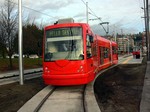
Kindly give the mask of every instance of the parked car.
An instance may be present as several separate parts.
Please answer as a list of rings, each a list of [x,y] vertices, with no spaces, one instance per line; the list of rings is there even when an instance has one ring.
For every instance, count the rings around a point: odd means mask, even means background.
[[[19,58],[19,54],[14,54],[13,53],[12,58]]]
[[[32,59],[39,58],[38,55],[34,54],[33,55],[29,55],[29,58],[34,58]]]

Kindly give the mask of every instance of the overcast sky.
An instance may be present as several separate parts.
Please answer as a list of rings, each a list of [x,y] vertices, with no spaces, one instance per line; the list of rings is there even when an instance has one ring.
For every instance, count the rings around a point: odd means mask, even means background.
[[[56,19],[63,18],[68,18],[72,17],[77,22],[86,22],[86,7],[84,3],[82,2],[88,2],[89,10],[89,12],[93,14],[93,11],[96,15],[96,16],[101,18],[103,22],[109,22],[109,26],[110,32],[112,34],[116,27],[116,29],[117,33],[121,33],[121,28],[123,31],[123,33],[133,33],[142,32],[144,29],[144,21],[141,17],[143,16],[143,10],[139,7],[143,7],[143,0],[22,0],[23,6],[23,12],[25,17],[30,16],[31,22],[33,19],[38,23],[42,23],[47,25],[53,23],[58,20]],[[95,32],[99,34],[104,35],[105,33],[101,26],[97,24],[101,22],[98,20],[94,20],[96,21],[89,21],[90,26],[92,27]],[[93,19],[95,18],[93,15],[89,14],[89,19]],[[12,0],[17,4],[18,0]],[[4,0],[0,0],[1,5]],[[29,9],[27,9],[30,8],[34,9],[34,10]],[[37,9],[37,12],[33,11]],[[24,8],[27,7],[29,7],[28,8]],[[39,12],[41,12],[43,13],[39,13]]]

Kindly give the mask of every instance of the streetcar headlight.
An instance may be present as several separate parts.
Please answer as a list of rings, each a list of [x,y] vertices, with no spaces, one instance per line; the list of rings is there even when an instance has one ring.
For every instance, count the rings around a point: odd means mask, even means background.
[[[83,66],[81,65],[79,69],[78,68],[77,72],[83,72]]]
[[[81,64],[80,69],[83,69],[83,66]]]
[[[50,73],[50,69],[49,71],[48,67],[45,67],[44,71],[45,69],[45,72]]]
[[[48,67],[45,67],[45,71],[49,70],[48,69]]]

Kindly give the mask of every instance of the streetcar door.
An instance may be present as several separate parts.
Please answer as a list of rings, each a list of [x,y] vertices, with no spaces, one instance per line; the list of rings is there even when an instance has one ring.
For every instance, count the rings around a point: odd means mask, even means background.
[[[104,48],[102,47],[100,47],[100,64],[103,65],[104,63]]]
[[[93,41],[93,37],[89,35],[87,35],[86,40],[86,53],[87,61],[87,65],[88,71],[90,71],[94,69],[94,64],[93,66],[94,61],[93,60],[92,49]]]

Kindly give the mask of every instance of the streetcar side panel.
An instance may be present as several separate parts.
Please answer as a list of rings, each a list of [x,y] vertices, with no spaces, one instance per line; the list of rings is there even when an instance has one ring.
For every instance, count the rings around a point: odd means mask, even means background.
[[[102,38],[104,37],[97,36],[98,49],[98,53],[99,57],[98,55],[99,65],[99,70],[106,68],[110,66],[111,66],[111,56],[110,41],[109,40]]]
[[[112,56],[113,64],[117,64],[118,62],[118,45],[114,42],[112,40]]]

